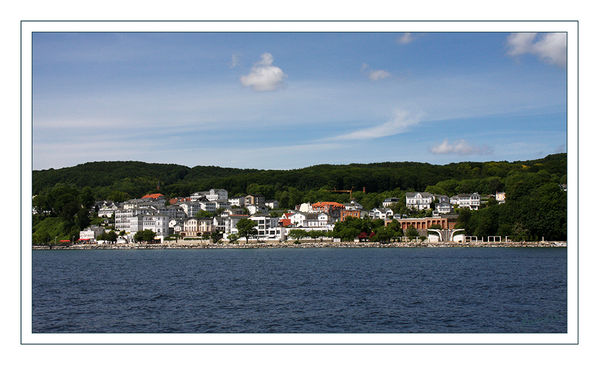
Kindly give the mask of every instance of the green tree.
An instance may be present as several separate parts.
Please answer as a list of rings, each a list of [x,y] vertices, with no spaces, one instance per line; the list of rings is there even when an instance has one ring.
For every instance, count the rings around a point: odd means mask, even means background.
[[[411,225],[410,225],[405,232],[407,237],[411,238],[409,239],[414,239],[419,236],[419,234],[418,230]]]
[[[249,237],[256,235],[258,233],[255,227],[256,227],[257,223],[252,220],[246,218],[242,218],[236,225],[236,227],[238,231],[240,236],[246,238],[246,243],[248,243],[249,239]]]
[[[295,243],[300,243],[300,239],[308,236],[308,232],[304,231],[306,230],[296,229],[294,229],[289,232],[289,236],[294,239],[295,239]]]
[[[212,212],[201,210],[195,214],[195,218],[212,218],[217,214],[214,212]]]
[[[134,239],[137,241],[149,242],[154,240],[155,236],[155,232],[151,230],[142,230],[144,231],[139,231],[134,235]]]
[[[213,231],[210,235],[210,237],[213,243],[219,243],[221,240],[223,236],[223,235],[221,232],[217,231]]]

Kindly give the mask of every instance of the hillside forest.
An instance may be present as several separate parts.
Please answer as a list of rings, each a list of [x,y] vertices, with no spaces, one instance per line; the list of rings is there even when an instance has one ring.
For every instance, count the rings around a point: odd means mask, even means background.
[[[452,196],[456,194],[478,192],[485,202],[479,211],[458,210],[458,226],[465,229],[468,235],[485,236],[493,235],[508,236],[517,240],[567,240],[567,192],[567,154],[554,154],[538,160],[518,161],[463,162],[440,165],[412,162],[388,162],[365,164],[331,165],[318,165],[294,170],[267,170],[227,168],[212,166],[190,167],[172,164],[161,164],[127,161],[105,162],[92,162],[60,169],[36,170],[32,173],[33,207],[37,214],[33,215],[33,242],[46,242],[53,239],[71,239],[78,236],[80,230],[99,221],[93,209],[95,201],[104,200],[120,202],[152,193],[163,193],[167,198],[188,196],[195,192],[217,188],[226,189],[231,197],[250,194],[261,195],[268,199],[277,200],[281,209],[294,209],[296,205],[306,202],[328,201],[349,202],[351,197],[345,192],[340,193],[333,190],[352,190],[352,198],[368,210],[381,206],[383,200],[390,197],[399,198],[399,203],[392,207],[394,212],[412,216],[423,216],[431,213],[410,211],[405,206],[405,192],[419,191]],[[506,193],[506,204],[498,204],[491,195],[502,191]]]

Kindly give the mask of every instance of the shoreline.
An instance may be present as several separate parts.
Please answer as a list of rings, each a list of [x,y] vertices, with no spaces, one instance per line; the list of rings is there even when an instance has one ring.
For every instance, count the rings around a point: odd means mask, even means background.
[[[568,246],[566,242],[553,241],[539,242],[472,242],[466,243],[444,242],[430,242],[426,243],[414,242],[395,242],[391,243],[369,242],[302,242],[297,244],[292,241],[286,242],[251,242],[249,243],[241,242],[233,244],[229,243],[216,243],[197,241],[191,242],[176,242],[149,244],[75,244],[68,246],[62,246],[58,245],[54,246],[44,245],[32,246],[32,250],[127,250],[150,249],[247,249],[270,248],[425,248],[435,248],[452,247],[475,248],[485,247],[496,248],[523,248],[538,247],[540,248],[559,247],[563,248]]]

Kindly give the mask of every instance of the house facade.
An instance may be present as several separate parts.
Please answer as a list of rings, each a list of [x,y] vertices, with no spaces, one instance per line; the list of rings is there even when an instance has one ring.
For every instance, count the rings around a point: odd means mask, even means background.
[[[434,200],[434,195],[426,192],[406,192],[406,207],[413,209],[420,210],[431,209],[431,205]]]
[[[451,197],[449,202],[453,205],[457,205],[460,208],[468,208],[472,210],[478,210],[480,206],[481,199],[479,194],[475,192],[471,194],[459,194]]]

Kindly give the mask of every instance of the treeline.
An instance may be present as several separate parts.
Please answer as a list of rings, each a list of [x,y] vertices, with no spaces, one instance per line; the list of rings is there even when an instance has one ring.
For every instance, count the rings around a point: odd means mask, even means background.
[[[278,200],[281,208],[290,209],[303,202],[329,201],[348,202],[350,194],[331,191],[353,189],[352,198],[368,209],[380,206],[385,198],[396,197],[401,199],[395,210],[405,214],[413,214],[405,209],[405,193],[409,191],[422,191],[450,196],[461,193],[479,192],[482,196],[500,191],[506,191],[507,203],[496,207],[493,203],[477,212],[461,213],[460,222],[471,235],[515,235],[529,239],[565,239],[566,195],[560,188],[560,184],[566,184],[567,154],[554,154],[538,160],[507,162],[463,162],[444,165],[410,162],[394,162],[340,165],[320,165],[291,170],[266,170],[226,168],[211,166],[198,166],[193,168],[172,164],[154,164],[139,162],[93,162],[67,168],[33,171],[34,207],[43,218],[62,218],[63,235],[71,234],[83,222],[76,214],[87,208],[88,200],[109,200],[120,202],[147,194],[159,192],[169,197],[188,196],[195,192],[218,188],[226,189],[230,196],[255,194]],[[71,197],[78,197],[69,204],[55,197],[64,195],[61,191],[68,191]]]

